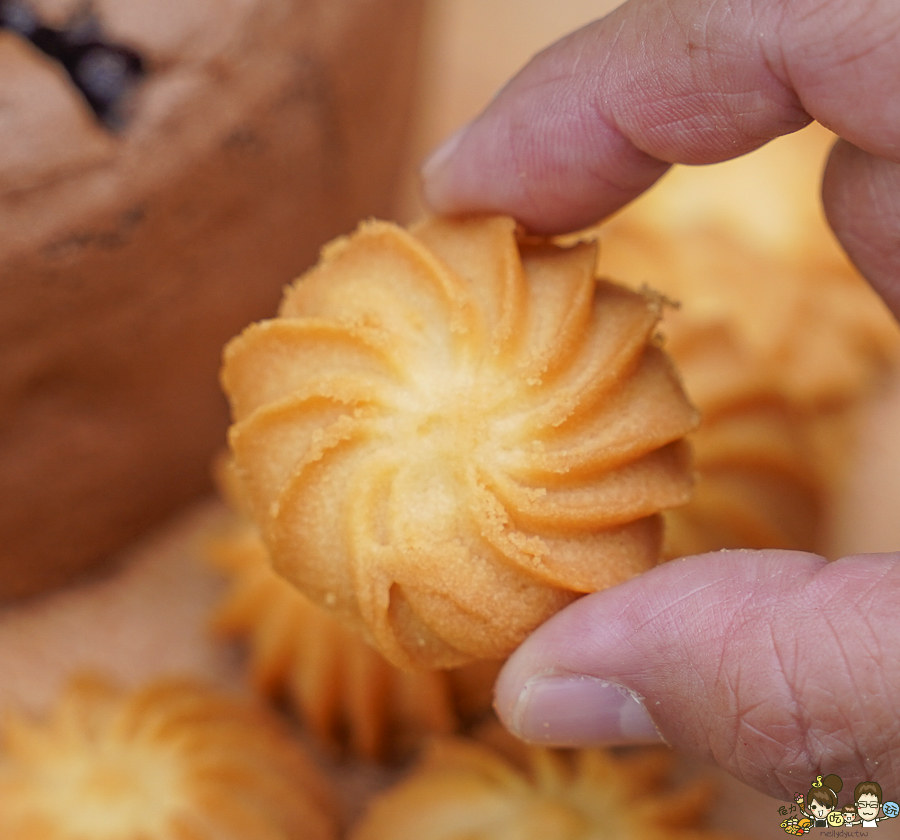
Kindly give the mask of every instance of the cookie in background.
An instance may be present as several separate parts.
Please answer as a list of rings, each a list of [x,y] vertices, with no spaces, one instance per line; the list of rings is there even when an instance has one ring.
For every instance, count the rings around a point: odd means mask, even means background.
[[[487,727],[479,739],[436,739],[407,778],[374,798],[364,816],[350,832],[350,840],[467,840],[476,836],[482,840],[578,840],[588,837],[654,838],[658,840],[725,840],[725,835],[702,828],[714,791],[705,780],[672,783],[673,754],[663,748],[644,748],[618,753],[601,749],[562,751],[524,745],[498,728]]]
[[[606,276],[648,283],[680,304],[666,311],[661,328],[689,395],[702,413],[702,424],[692,435],[698,480],[691,503],[667,514],[667,557],[725,548],[774,547],[821,551],[830,503],[843,488],[853,456],[859,412],[900,358],[900,332],[886,308],[846,259],[826,225],[818,200],[821,170],[832,136],[818,125],[779,140],[752,154],[722,166],[674,169],[660,184],[595,232],[601,239],[600,271]]]
[[[336,840],[338,833],[334,798],[329,786],[284,725],[264,709],[215,692],[192,680],[160,679],[130,693],[119,689],[100,676],[85,674],[70,679],[51,712],[42,719],[32,719],[7,711],[0,725],[0,835],[3,840],[180,840],[205,837],[250,840],[276,836],[288,840]]]

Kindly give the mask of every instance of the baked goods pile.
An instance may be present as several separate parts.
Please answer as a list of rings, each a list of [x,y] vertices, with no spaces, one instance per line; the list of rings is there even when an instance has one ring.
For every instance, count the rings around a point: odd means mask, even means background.
[[[682,218],[666,206],[665,187],[598,230],[552,241],[524,237],[508,218],[432,219],[407,230],[375,221],[324,247],[320,263],[286,290],[277,318],[253,325],[226,348],[222,379],[233,408],[231,503],[244,512],[244,552],[253,546],[255,570],[231,560],[232,591],[218,620],[249,639],[253,673],[266,668],[262,642],[280,621],[278,682],[297,685],[322,675],[296,652],[342,632],[342,665],[357,655],[360,633],[393,663],[424,677],[466,659],[503,656],[528,627],[582,593],[608,586],[667,558],[727,547],[819,548],[828,500],[842,480],[855,409],[897,357],[898,341],[891,319],[809,217],[803,200],[788,205],[781,226],[807,238],[788,249],[781,240],[749,235],[764,208],[748,207],[745,220],[717,212],[720,189],[712,189]],[[541,822],[546,783],[564,798],[620,771],[610,754],[537,755],[518,765],[464,739],[446,742],[399,788],[376,801],[354,838],[454,836],[452,826],[493,836],[490,825]],[[289,644],[284,606],[275,608],[275,575],[260,568],[268,552],[275,571],[347,626],[314,631]],[[321,734],[323,714],[348,715],[333,690],[293,704],[301,719]],[[568,837],[566,827],[590,819],[577,804],[552,802],[546,836]],[[379,721],[379,733],[415,730],[420,713],[395,703],[399,718]],[[402,679],[383,659],[369,689]],[[691,491],[683,435],[693,445],[695,485]],[[431,723],[432,733],[461,725],[452,715]],[[293,592],[295,622],[313,608]],[[445,684],[436,709],[453,708],[450,694]],[[631,291],[605,278],[633,283]]]
[[[290,701],[297,718],[285,727],[276,712],[250,708],[193,684],[162,680],[127,693],[88,678],[72,683],[44,723],[13,719],[0,734],[0,800],[16,799],[0,818],[2,840],[151,837],[335,837],[337,824],[322,780],[310,767],[296,738],[304,730],[332,749],[369,760],[401,757],[431,735],[459,731],[489,714],[489,687],[498,665],[491,658],[455,672],[402,672],[362,640],[387,626],[388,650],[401,664],[440,665],[507,653],[533,626],[583,592],[609,585],[652,566],[661,559],[662,509],[688,499],[692,478],[684,435],[698,420],[656,335],[663,299],[595,278],[596,245],[561,246],[520,237],[510,219],[426,222],[410,233],[389,224],[368,223],[352,238],[327,247],[324,264],[288,291],[280,319],[251,328],[231,347],[225,373],[240,420],[230,436],[235,462],[223,480],[236,517],[229,531],[204,544],[232,585],[212,620],[218,632],[248,638],[249,683],[262,695]],[[285,568],[307,564],[322,606],[313,605],[268,567],[270,551]],[[371,618],[378,599],[364,600],[381,585],[381,596],[409,590],[369,623],[344,626],[323,609],[361,603],[360,618]],[[364,294],[343,264],[358,260],[381,281]],[[583,758],[587,776],[560,771],[558,783],[595,784],[592,758]],[[541,752],[540,766],[555,767],[558,759]],[[374,581],[366,579],[363,560],[373,560]],[[475,750],[489,768],[503,761]],[[485,265],[490,282],[479,286],[476,278]],[[314,573],[312,558],[332,562]],[[277,554],[282,543],[303,553]]]

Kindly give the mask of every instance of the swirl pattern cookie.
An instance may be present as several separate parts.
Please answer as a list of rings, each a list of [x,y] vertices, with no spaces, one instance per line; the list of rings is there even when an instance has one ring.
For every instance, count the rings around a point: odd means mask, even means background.
[[[0,729],[0,836],[5,840],[196,840],[203,838],[242,840],[276,837],[286,840],[331,840],[338,837],[329,793],[321,777],[286,731],[261,711],[186,681],[160,681],[128,695],[95,677],[84,676],[71,681],[48,720],[36,722],[9,715]]]
[[[447,740],[435,744],[418,767],[405,781],[377,797],[351,835],[351,840],[505,840],[509,838],[539,838],[543,840],[583,840],[587,838],[653,838],[657,840],[725,840],[720,834],[700,829],[711,798],[711,789],[701,781],[672,789],[667,786],[672,757],[657,750],[645,750],[621,757],[604,750],[581,750],[568,755],[541,748],[525,748],[522,760],[512,760],[493,749],[473,741]]]
[[[682,437],[698,420],[655,336],[661,300],[595,278],[595,245],[562,246],[518,239],[512,219],[498,217],[457,221],[433,219],[408,232],[388,223],[370,222],[323,248],[321,262],[286,291],[278,318],[252,325],[226,347],[222,379],[235,419],[228,438],[240,478],[276,569],[316,602],[350,617],[391,661],[405,667],[451,667],[471,659],[502,659],[539,623],[581,594],[610,586],[658,563],[661,532],[660,511],[686,502],[692,486],[689,453]]]
[[[703,421],[690,437],[697,479],[693,496],[688,504],[666,513],[664,556],[671,558],[728,548],[780,548],[813,551],[818,549],[827,487],[809,430],[810,415],[768,377],[750,349],[737,343],[732,332],[719,325],[678,332],[671,346],[694,402],[703,410]]]

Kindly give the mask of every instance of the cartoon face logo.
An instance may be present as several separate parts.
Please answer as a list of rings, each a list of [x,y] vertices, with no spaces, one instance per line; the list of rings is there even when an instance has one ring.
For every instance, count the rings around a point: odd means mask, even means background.
[[[794,802],[800,807],[797,817],[785,819],[780,825],[787,834],[801,835],[808,833],[815,826],[824,827],[858,826],[869,827],[875,826],[883,820],[900,816],[900,804],[892,801],[881,802],[883,798],[881,786],[872,780],[861,782],[855,786],[853,802],[840,808],[837,795],[844,785],[839,776],[831,774],[825,777],[817,776],[806,796],[800,793],[795,793]],[[778,812],[783,816],[795,811],[795,805],[781,805]]]
[[[872,820],[877,817],[880,805],[878,796],[873,793],[862,793],[859,797],[856,803],[857,811],[862,820]]]
[[[831,809],[821,803],[813,801],[809,804],[808,808],[814,815],[818,819],[824,819]]]

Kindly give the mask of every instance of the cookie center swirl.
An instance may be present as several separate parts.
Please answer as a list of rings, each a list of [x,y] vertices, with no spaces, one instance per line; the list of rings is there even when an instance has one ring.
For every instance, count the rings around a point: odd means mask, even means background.
[[[463,524],[461,500],[467,500],[475,469],[487,457],[492,444],[491,407],[484,388],[478,387],[471,372],[457,370],[431,379],[436,385],[415,394],[415,407],[404,417],[392,416],[390,437],[396,446],[400,473],[397,478],[404,486],[403,498],[407,500],[403,531],[412,528],[419,538],[426,537],[430,543],[457,539]]]

